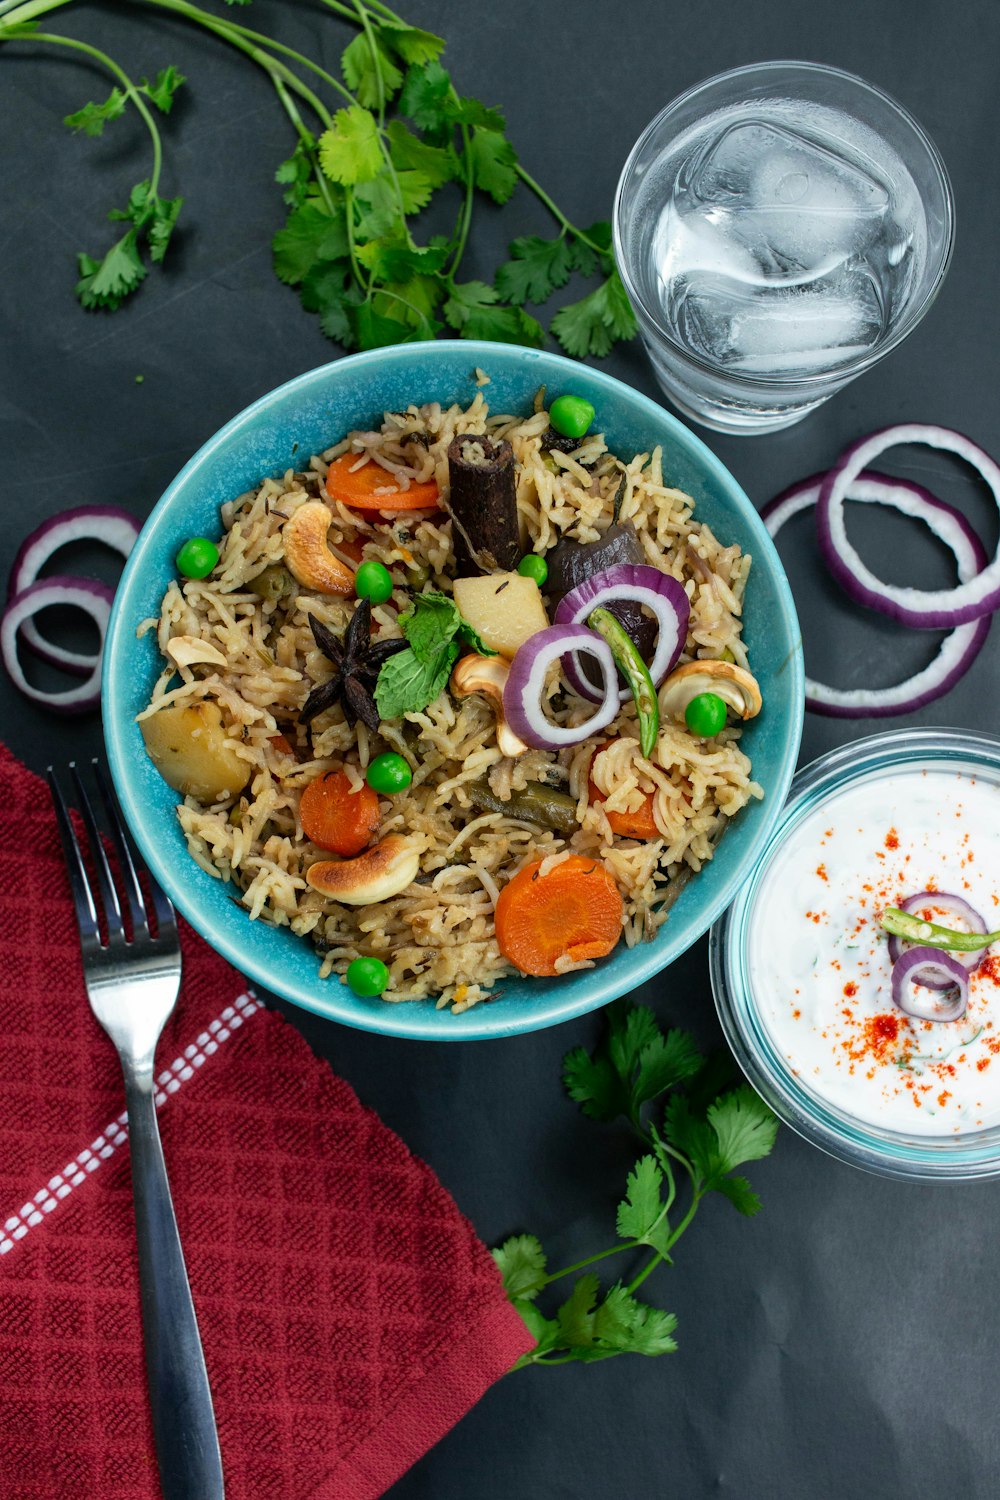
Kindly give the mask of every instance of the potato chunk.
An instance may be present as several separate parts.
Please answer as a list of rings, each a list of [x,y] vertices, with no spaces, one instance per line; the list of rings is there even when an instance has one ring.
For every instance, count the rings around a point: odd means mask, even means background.
[[[534,580],[514,572],[499,572],[482,576],[456,579],[454,585],[455,602],[464,619],[475,629],[486,645],[508,659],[512,658],[522,644],[549,624],[539,587]]]
[[[140,727],[148,754],[168,785],[184,795],[189,795],[206,804],[234,796],[244,788],[251,773],[251,766],[226,743],[227,737],[220,708],[215,702],[203,700],[193,704],[170,706],[141,721]]]

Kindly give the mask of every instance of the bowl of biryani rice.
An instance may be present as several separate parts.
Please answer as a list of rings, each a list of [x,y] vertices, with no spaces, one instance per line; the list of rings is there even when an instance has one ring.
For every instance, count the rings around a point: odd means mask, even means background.
[[[703,934],[728,904],[767,842],[792,778],[802,728],[803,676],[800,636],[787,582],[765,529],[738,484],[699,439],[655,403],[600,371],[539,351],[470,341],[442,341],[357,354],[298,377],[253,404],[203,445],[153,509],[125,569],[106,639],[103,710],[110,765],[126,820],[152,870],[191,925],[258,985],[308,1009],[359,1028],[434,1040],[504,1036],[551,1025],[609,1002],[663,970]]]

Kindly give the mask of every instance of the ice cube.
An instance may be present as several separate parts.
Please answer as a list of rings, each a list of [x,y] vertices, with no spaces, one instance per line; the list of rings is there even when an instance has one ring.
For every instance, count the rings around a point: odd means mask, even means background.
[[[719,366],[746,373],[811,373],[841,365],[874,347],[883,331],[884,315],[879,294],[870,276],[860,269],[843,269],[835,275],[795,287],[751,284],[713,273],[694,275],[674,287],[673,318],[681,340],[695,352]]]

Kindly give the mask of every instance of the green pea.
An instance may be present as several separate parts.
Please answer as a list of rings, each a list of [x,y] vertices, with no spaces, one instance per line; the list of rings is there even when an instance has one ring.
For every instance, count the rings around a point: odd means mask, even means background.
[[[549,412],[550,425],[557,433],[570,438],[582,438],[588,430],[595,417],[595,409],[592,404],[583,398],[572,395],[562,395],[553,402]]]
[[[205,537],[195,537],[187,540],[176,554],[175,562],[178,570],[183,576],[193,579],[205,578],[216,566],[219,560],[219,552],[215,543]]]
[[[685,711],[685,721],[688,728],[693,734],[701,738],[710,738],[718,734],[726,725],[727,709],[724,700],[715,693],[705,692],[694,697],[689,703]]]
[[[355,994],[361,997],[373,997],[381,995],[389,984],[389,970],[383,961],[372,957],[361,957],[352,961],[348,967],[346,974],[348,985]]]
[[[394,752],[386,752],[374,758],[368,767],[366,778],[368,785],[378,793],[389,795],[403,791],[411,784],[412,774],[409,766],[403,756]]]
[[[522,576],[532,579],[540,588],[545,584],[548,574],[548,565],[544,557],[539,554],[531,553],[523,557],[517,566],[517,572]]]
[[[355,577],[355,592],[359,599],[367,598],[375,605],[382,604],[391,597],[393,590],[393,583],[390,573],[382,563],[376,560],[368,560],[361,563],[357,569]]]

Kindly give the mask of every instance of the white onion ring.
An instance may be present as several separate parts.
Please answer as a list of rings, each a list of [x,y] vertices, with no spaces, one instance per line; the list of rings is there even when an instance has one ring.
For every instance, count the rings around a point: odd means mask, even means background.
[[[604,639],[584,625],[552,625],[534,635],[519,648],[511,664],[503,694],[504,713],[510,727],[526,744],[538,749],[552,750],[579,743],[612,722],[620,708],[617,670],[611,650]],[[542,700],[548,667],[568,653],[592,655],[597,662],[603,676],[603,699],[593,715],[582,725],[571,727],[555,725],[545,715]]]
[[[952,589],[924,590],[891,586],[874,576],[847,539],[843,503],[861,471],[888,448],[904,444],[920,444],[956,454],[976,469],[991,491],[1000,509],[1000,466],[970,439],[949,429],[927,424],[898,424],[876,432],[850,446],[824,478],[817,506],[817,533],[825,564],[844,589],[856,600],[915,628],[946,629],[980,618],[1000,607],[1000,545],[990,563]]]
[[[101,658],[113,597],[112,589],[96,581],[56,575],[33,583],[7,604],[0,625],[0,655],[13,682],[25,696],[59,713],[76,714],[97,706],[100,700]],[[63,692],[52,692],[34,687],[26,678],[17,655],[17,633],[24,623],[40,610],[52,605],[68,605],[82,607],[94,620],[100,633],[101,649],[87,679],[74,688]]]
[[[118,507],[99,505],[85,505],[66,510],[44,521],[25,538],[16,554],[8,582],[8,597],[13,600],[36,581],[42,567],[59,548],[76,541],[97,541],[128,558],[141,526],[129,513]],[[30,616],[22,626],[21,639],[36,655],[50,664],[79,675],[89,676],[99,661],[98,655],[76,651],[54,644],[41,635]]]
[[[992,620],[988,615],[955,628],[942,644],[935,661],[907,680],[885,689],[836,689],[807,677],[805,683],[806,706],[812,711],[834,717],[860,718],[889,716],[914,711],[946,693],[970,667],[984,644]],[[866,471],[852,479],[847,500],[883,504],[920,520],[954,553],[961,583],[977,576],[987,563],[985,548],[965,517],[959,511],[912,482]],[[816,474],[790,487],[762,509],[761,515],[772,539],[790,518],[816,504],[825,478]]]

